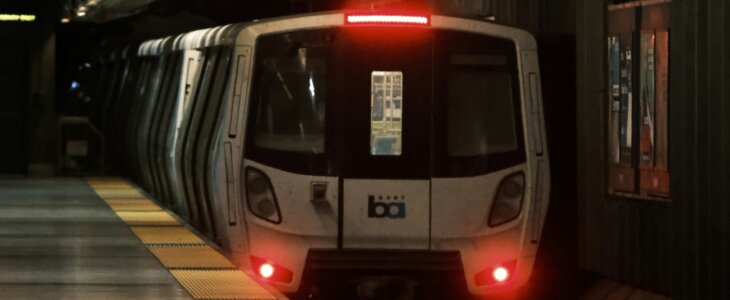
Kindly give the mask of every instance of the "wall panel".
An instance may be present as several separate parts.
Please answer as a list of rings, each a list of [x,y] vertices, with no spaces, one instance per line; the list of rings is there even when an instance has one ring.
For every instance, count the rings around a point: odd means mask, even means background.
[[[581,268],[598,273],[610,278],[644,288],[666,294],[670,293],[671,264],[668,264],[671,248],[668,241],[671,229],[670,205],[655,202],[608,195],[607,188],[607,105],[606,69],[607,41],[607,9],[605,1],[578,1],[576,9],[577,47],[577,71],[578,75],[576,111],[577,115],[577,170],[579,263]]]
[[[603,104],[604,79],[595,73],[603,72],[590,55],[595,52],[605,55],[605,29],[588,16],[597,16],[593,11],[605,9],[603,1],[579,1],[577,25],[579,32],[577,45],[579,84],[577,92],[577,127],[579,226],[580,267],[615,279],[664,293],[678,299],[730,299],[730,291],[727,284],[730,280],[730,109],[728,90],[730,86],[730,2],[719,0],[683,0],[671,2],[669,121],[669,161],[671,176],[671,203],[665,204],[605,195],[605,173],[597,172],[604,164],[605,154],[595,150],[595,145],[604,146],[605,112],[600,109]],[[591,35],[600,36],[597,41]]]

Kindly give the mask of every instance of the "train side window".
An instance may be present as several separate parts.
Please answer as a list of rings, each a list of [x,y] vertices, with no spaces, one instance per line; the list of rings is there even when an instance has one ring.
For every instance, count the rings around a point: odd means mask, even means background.
[[[403,96],[403,73],[399,71],[372,71],[371,76],[371,155],[384,156],[399,156],[402,152],[402,114]]]
[[[669,197],[668,132],[668,117],[669,19],[670,7],[669,3],[652,4],[640,4],[636,6],[609,5],[608,68],[608,112],[607,116],[608,140],[608,193],[640,198],[661,200]]]

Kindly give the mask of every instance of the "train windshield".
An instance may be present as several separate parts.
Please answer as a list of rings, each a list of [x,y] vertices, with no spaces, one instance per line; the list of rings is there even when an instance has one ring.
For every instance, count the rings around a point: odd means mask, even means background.
[[[325,81],[326,65],[323,59],[307,58],[307,48],[298,49],[297,58],[269,58],[263,61],[261,73],[261,95],[258,99],[253,126],[253,140],[256,147],[275,150],[308,154],[318,154],[324,152],[325,124],[325,108],[326,90],[323,86]]]
[[[514,43],[509,40],[462,32],[419,28],[366,27],[308,30],[265,35],[257,39],[253,86],[248,114],[246,158],[295,173],[318,175],[342,175],[361,178],[415,178],[477,176],[523,163],[525,158],[519,101],[520,92]]]
[[[514,124],[514,113],[512,103],[511,88],[512,84],[510,74],[506,72],[482,71],[478,69],[481,62],[491,62],[487,57],[477,57],[451,56],[453,71],[448,73],[447,120],[447,152],[449,156],[456,157],[478,156],[513,151],[517,149],[517,137],[514,127],[502,127],[506,124]]]

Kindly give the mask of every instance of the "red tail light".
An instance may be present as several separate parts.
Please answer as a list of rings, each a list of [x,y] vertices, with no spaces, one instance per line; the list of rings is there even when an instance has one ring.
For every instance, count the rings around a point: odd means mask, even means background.
[[[493,279],[498,282],[504,282],[508,280],[510,275],[509,271],[504,267],[499,267],[495,268],[492,274]]]
[[[268,279],[272,277],[274,275],[275,269],[272,265],[268,263],[263,263],[259,268],[259,276],[260,274],[263,278]]]
[[[430,25],[430,16],[425,14],[402,14],[394,13],[390,14],[360,13],[345,14],[345,24],[352,25],[407,25],[426,26]]]
[[[477,285],[481,286],[500,285],[509,282],[512,278],[516,268],[517,260],[511,260],[494,266],[480,272],[475,275],[475,281]]]
[[[293,272],[285,268],[258,257],[251,256],[252,266],[259,276],[267,280],[275,282],[288,283],[292,281],[293,277]]]

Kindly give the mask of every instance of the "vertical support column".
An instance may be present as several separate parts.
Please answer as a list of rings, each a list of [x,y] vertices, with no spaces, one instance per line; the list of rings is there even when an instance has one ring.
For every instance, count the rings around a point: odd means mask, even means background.
[[[603,106],[605,94],[604,84],[605,80],[605,59],[604,55],[606,46],[605,31],[605,15],[606,3],[602,1],[576,1],[577,66],[576,70],[577,80],[576,118],[577,130],[576,143],[577,163],[577,184],[579,243],[579,266],[588,270],[606,270],[611,259],[605,256],[602,237],[604,233],[603,223],[605,184],[605,165],[604,161],[605,143]]]
[[[29,116],[28,121],[28,176],[53,176],[55,172],[56,156],[57,132],[58,128],[57,117],[55,111],[55,66],[56,38],[52,26],[45,24],[41,24],[36,38],[31,38],[31,88],[28,109]]]

